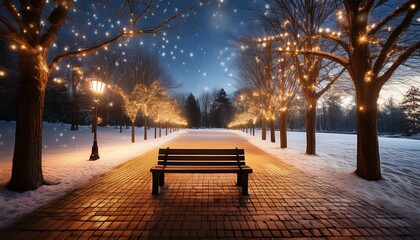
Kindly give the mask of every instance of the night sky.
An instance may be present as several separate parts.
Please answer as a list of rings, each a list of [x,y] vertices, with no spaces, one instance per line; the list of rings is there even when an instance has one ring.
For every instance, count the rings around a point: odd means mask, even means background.
[[[183,83],[181,87],[175,91],[192,92],[196,95],[200,94],[204,91],[211,91],[216,88],[224,88],[229,94],[236,90],[234,62],[235,53],[232,47],[231,36],[236,36],[242,33],[248,29],[256,26],[254,14],[249,10],[257,7],[253,0],[224,0],[222,3],[214,4],[198,10],[195,15],[191,24],[187,24],[179,33],[180,39],[169,43],[169,45],[159,49],[161,60],[165,67],[169,71],[176,81]],[[191,27],[189,31],[184,28]]]
[[[264,1],[246,0],[213,0],[191,12],[184,18],[177,21],[171,25],[171,29],[165,31],[154,37],[149,36],[137,37],[113,45],[113,50],[121,57],[118,64],[122,64],[129,52],[135,52],[136,48],[142,48],[159,56],[160,63],[179,86],[173,92],[192,93],[197,97],[205,91],[223,88],[230,94],[237,90],[235,79],[234,59],[235,55],[232,46],[232,36],[236,36],[257,26],[253,9],[260,7],[265,8]],[[69,24],[65,24],[60,32],[60,36],[54,44],[55,49],[62,52],[75,50],[80,47],[92,45],[113,36],[129,25],[129,11],[118,12],[123,1],[77,1],[68,16]],[[142,21],[143,27],[153,22],[173,14],[175,9],[183,9],[200,1],[186,0],[167,1],[161,0],[154,14]],[[67,63],[61,62],[59,68],[63,69]],[[79,57],[79,61],[84,61],[83,57]],[[52,0],[48,4],[53,5]]]

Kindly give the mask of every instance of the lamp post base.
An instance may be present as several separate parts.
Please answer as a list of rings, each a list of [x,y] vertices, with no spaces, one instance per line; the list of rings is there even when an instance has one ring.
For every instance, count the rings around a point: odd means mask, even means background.
[[[98,149],[97,141],[94,141],[92,148],[92,152],[90,156],[89,160],[96,160],[100,158],[99,156]]]

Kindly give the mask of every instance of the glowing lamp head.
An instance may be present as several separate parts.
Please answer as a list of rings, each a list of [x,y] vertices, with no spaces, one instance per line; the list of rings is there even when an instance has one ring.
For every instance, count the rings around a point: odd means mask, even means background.
[[[91,89],[94,93],[98,94],[102,94],[105,88],[105,83],[99,80],[100,79],[95,79],[90,81]]]

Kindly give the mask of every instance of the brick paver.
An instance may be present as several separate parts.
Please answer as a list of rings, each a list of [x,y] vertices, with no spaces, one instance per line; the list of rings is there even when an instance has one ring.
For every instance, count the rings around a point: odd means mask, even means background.
[[[218,131],[188,131],[164,146],[179,148],[244,148],[248,165],[255,169],[249,180],[249,197],[241,197],[240,188],[235,185],[236,176],[232,174],[168,174],[165,180],[165,185],[159,196],[151,196],[151,174],[149,170],[157,162],[157,148],[126,163],[106,174],[91,181],[80,188],[36,210],[0,232],[0,239],[121,239],[208,238],[248,238],[252,239],[271,238],[289,238],[360,239],[420,239],[420,224],[412,221],[366,201],[352,196],[334,187],[334,183],[326,183],[316,179],[272,157],[235,134]]]

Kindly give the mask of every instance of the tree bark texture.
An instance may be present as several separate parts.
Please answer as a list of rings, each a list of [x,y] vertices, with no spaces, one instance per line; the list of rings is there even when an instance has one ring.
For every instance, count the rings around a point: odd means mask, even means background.
[[[130,142],[134,143],[135,141],[135,130],[134,121],[132,121],[131,124],[131,128],[132,132],[131,130],[132,139],[131,137],[132,141]]]
[[[158,138],[157,137],[157,127],[155,122],[154,129],[154,139]]]
[[[267,128],[266,130],[267,126],[266,119],[264,116],[261,121],[262,135],[262,140],[266,140],[266,134]]]
[[[357,167],[356,174],[361,177],[367,180],[378,180],[382,179],[380,165],[380,159],[378,139],[377,112],[377,102],[379,95],[376,91],[366,86],[363,90],[359,90],[360,94],[357,95],[357,118],[356,122],[357,126]]]
[[[279,117],[280,121],[280,148],[287,148],[287,111],[283,111],[281,112]]]
[[[147,140],[147,119],[145,116],[144,121],[144,140]]]
[[[44,60],[45,56],[28,51],[20,55],[19,65],[21,74],[19,85],[19,90],[18,97],[19,99],[15,138],[15,145],[13,158],[12,173],[11,179],[8,186],[11,190],[22,191],[31,190],[35,189],[43,184],[42,161],[42,116],[44,108],[44,101],[46,85],[49,73],[44,68],[45,64]]]
[[[275,123],[273,118],[270,118],[270,132],[271,142],[273,142],[274,144],[275,140]]]
[[[79,110],[79,99],[78,94],[76,87],[72,82],[72,97],[73,95],[72,104],[72,112],[71,127],[71,131],[78,131]]]
[[[317,154],[316,153],[316,100],[312,100],[308,105],[306,109],[306,143],[307,141],[306,148],[306,154],[313,155]]]

